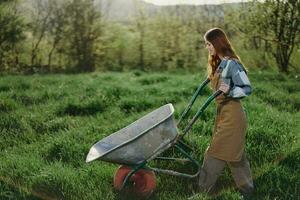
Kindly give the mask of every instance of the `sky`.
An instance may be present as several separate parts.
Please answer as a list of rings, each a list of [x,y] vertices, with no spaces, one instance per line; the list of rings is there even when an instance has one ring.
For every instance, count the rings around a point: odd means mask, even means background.
[[[168,5],[185,4],[199,5],[204,4],[215,4],[228,3],[239,2],[244,1],[244,2],[248,0],[144,0],[144,1],[155,4],[156,5]]]

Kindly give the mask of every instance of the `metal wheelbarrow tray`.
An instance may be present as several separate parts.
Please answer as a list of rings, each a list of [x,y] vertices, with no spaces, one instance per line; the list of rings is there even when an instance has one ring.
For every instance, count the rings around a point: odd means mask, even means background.
[[[98,159],[109,162],[126,165],[138,165],[146,161],[148,161],[154,158],[159,154],[170,147],[175,140],[178,134],[178,130],[173,116],[174,110],[172,104],[166,104],[134,122],[122,129],[106,137],[94,145],[90,150],[86,160],[88,162]]]

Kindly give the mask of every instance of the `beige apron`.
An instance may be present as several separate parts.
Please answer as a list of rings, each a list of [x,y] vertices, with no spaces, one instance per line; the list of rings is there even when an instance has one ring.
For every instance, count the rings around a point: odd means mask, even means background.
[[[244,151],[245,143],[245,138],[247,125],[247,121],[245,113],[239,99],[235,99],[230,97],[226,97],[226,96],[222,94],[217,97],[215,101],[217,106],[217,114],[211,142],[207,150],[207,154],[211,156],[222,160],[229,161],[240,161],[242,157]],[[220,84],[220,73],[216,72],[211,79],[212,88],[215,92],[219,88]]]

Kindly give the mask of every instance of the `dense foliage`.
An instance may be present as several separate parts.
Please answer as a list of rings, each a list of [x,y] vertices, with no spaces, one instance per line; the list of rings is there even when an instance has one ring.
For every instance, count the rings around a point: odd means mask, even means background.
[[[280,70],[285,72],[299,70],[299,37],[300,25],[299,21],[300,9],[299,0],[293,1],[277,1],[273,0],[261,2],[255,1],[247,3],[194,6],[173,6],[161,8],[154,12],[140,1],[135,1],[135,8],[131,10],[131,15],[121,21],[117,21],[110,18],[110,5],[119,1],[89,0],[67,0],[63,1],[29,0],[23,1],[11,0],[0,2],[0,68],[1,72],[47,73],[52,72],[89,72],[97,70],[121,71],[135,69],[146,71],[188,69],[192,70],[206,63],[207,53],[204,48],[203,34],[210,28],[217,26],[225,29],[233,43],[233,45],[244,61],[246,65],[252,68],[271,68],[277,65]]]

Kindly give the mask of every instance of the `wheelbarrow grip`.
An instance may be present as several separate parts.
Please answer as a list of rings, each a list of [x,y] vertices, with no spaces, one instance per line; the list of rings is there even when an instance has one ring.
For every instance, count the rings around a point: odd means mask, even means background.
[[[182,113],[177,123],[177,126],[179,126],[179,125],[185,117],[186,117],[194,103],[196,99],[199,95],[203,89],[210,81],[210,79],[208,78],[201,83],[192,97],[189,103],[185,109]]]
[[[183,135],[182,133],[181,137],[184,137],[188,132],[199,117],[208,106],[211,102],[213,100],[218,96],[223,93],[221,92],[223,91],[218,90],[212,94],[201,107],[194,116],[191,121],[185,129],[183,131]]]

